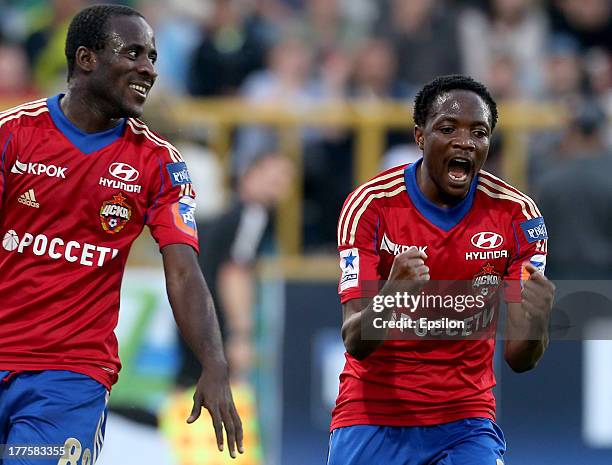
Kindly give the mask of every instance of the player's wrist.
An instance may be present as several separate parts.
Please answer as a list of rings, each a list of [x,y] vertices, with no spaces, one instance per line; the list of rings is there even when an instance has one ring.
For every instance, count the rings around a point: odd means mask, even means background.
[[[229,373],[229,366],[225,357],[223,353],[205,357],[201,360],[202,372],[202,376],[214,376],[216,377],[230,374]]]
[[[549,318],[545,315],[534,312],[529,312],[525,311],[525,317],[527,320],[527,335],[526,339],[530,341],[540,341],[548,335]]]

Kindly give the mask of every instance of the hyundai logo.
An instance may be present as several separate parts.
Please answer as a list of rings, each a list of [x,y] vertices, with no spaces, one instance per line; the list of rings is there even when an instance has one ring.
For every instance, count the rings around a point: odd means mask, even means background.
[[[136,180],[139,176],[139,172],[131,166],[125,163],[113,163],[109,168],[109,173],[114,177],[127,182],[131,182]]]
[[[503,241],[503,237],[497,233],[491,232],[481,232],[472,236],[471,243],[476,247],[482,249],[493,249],[498,247],[502,245]]]

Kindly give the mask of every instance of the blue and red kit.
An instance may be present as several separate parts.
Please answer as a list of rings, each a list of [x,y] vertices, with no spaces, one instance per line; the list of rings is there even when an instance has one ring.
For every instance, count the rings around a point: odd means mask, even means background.
[[[91,134],[84,133],[70,122],[62,112],[59,96],[35,101],[0,113],[0,235],[2,242],[0,249],[0,370],[16,371],[67,370],[82,373],[98,381],[108,389],[116,382],[120,367],[115,329],[118,319],[121,280],[131,245],[147,224],[160,248],[173,243],[188,244],[197,250],[198,244],[194,218],[195,200],[187,168],[178,150],[137,119],[126,118],[115,127],[103,132]]]
[[[12,464],[47,463],[94,463],[102,447],[109,391],[117,379],[121,367],[115,330],[118,320],[121,282],[130,247],[146,225],[161,249],[170,244],[185,244],[197,250],[198,242],[194,216],[195,198],[187,168],[178,150],[137,119],[126,118],[109,130],[93,134],[81,132],[63,113],[60,106],[61,94],[51,98],[33,101],[0,113],[0,303],[0,443],[6,444],[0,463]],[[53,448],[64,447],[66,452],[51,458],[47,452],[58,452]]]
[[[425,198],[417,184],[416,174],[420,161],[383,172],[351,193],[344,204],[338,224],[338,242],[342,274],[339,284],[341,303],[357,298],[373,297],[370,283],[387,279],[395,256],[413,246],[425,252],[432,281],[460,281],[469,283],[474,296],[483,296],[504,282],[511,284],[505,290],[505,301],[521,302],[521,278],[525,262],[531,262],[543,271],[546,259],[547,235],[542,216],[532,199],[491,174],[481,171],[472,183],[467,196],[453,208],[438,207]],[[495,384],[493,361],[497,307],[492,307],[458,317],[465,325],[450,338],[429,336],[444,336],[444,329],[433,329],[427,332],[416,331],[407,341],[392,337],[361,361],[346,353],[346,363],[340,378],[339,395],[332,415],[331,430],[358,425],[395,426],[401,427],[438,425],[470,418],[495,419],[495,401],[492,390]]]

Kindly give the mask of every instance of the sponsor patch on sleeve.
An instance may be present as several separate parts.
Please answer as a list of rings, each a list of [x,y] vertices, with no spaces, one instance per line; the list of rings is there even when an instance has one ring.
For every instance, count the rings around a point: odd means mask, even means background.
[[[538,269],[541,273],[545,273],[546,259],[546,255],[540,254],[536,254],[529,259],[529,263]],[[526,268],[525,263],[523,263],[521,267],[521,285],[525,285],[523,284],[530,279],[531,274]]]
[[[540,254],[536,254],[531,257],[529,261],[534,266],[541,272],[543,273],[545,272],[546,260],[546,255]]]
[[[177,162],[173,163],[168,163],[166,166],[168,172],[173,186],[188,184],[192,182],[185,162]]]
[[[197,230],[195,216],[195,210],[196,204],[194,199],[189,196],[183,196],[177,203],[173,204],[172,209],[175,224],[178,229],[187,234],[193,237],[197,237]]]
[[[340,252],[340,269],[343,271],[340,279],[340,290],[341,292],[349,288],[357,287],[359,283],[359,256],[358,249],[354,248],[347,249]]]
[[[547,231],[545,226],[543,217],[538,217],[522,223],[520,225],[528,242],[531,243],[542,240],[548,239]]]

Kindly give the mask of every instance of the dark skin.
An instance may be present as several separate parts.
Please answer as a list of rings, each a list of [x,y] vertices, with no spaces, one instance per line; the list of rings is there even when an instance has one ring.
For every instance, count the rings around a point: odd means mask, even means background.
[[[202,372],[197,384],[193,398],[194,404],[187,422],[194,423],[200,415],[202,407],[206,408],[211,416],[219,450],[223,451],[223,425],[225,428],[229,452],[232,458],[236,457],[235,449],[243,454],[243,433],[241,421],[234,404],[229,384],[229,370],[223,351],[221,335],[211,295],[200,270],[195,251],[189,246],[182,244],[172,244],[163,248],[162,252],[167,292],[175,319],[183,337],[198,359],[202,367]]]
[[[453,90],[439,95],[433,103],[424,125],[415,127],[415,139],[423,154],[423,162],[417,171],[417,182],[421,191],[432,203],[445,208],[455,206],[465,198],[476,175],[485,163],[488,152],[491,133],[491,113],[485,101],[474,92],[462,90]],[[504,355],[507,363],[516,372],[528,371],[536,366],[548,345],[548,326],[555,288],[554,284],[531,264],[525,264],[530,277],[524,284],[521,303],[508,303]],[[386,339],[386,334],[382,334],[380,340],[361,340],[362,323],[371,325],[375,317],[389,318],[392,310],[388,308],[381,313],[374,312],[371,303],[363,299],[353,299],[343,305],[342,336],[347,352],[358,360],[363,359],[375,351]],[[394,282],[401,280],[412,282],[407,292],[418,292],[424,281],[430,279],[425,253],[412,249],[396,256],[386,283],[380,293],[384,295],[394,290]],[[463,160],[464,172],[462,176],[451,176],[450,161],[455,158]]]
[[[154,65],[157,57],[153,32],[145,20],[137,16],[116,16],[109,18],[107,43],[101,51],[94,51],[82,46],[77,49],[75,60],[75,68],[72,76],[68,83],[68,89],[61,101],[61,109],[71,122],[84,131],[90,133],[103,131],[118,125],[124,117],[139,117],[142,113],[148,92],[155,82],[157,75]],[[144,94],[136,90],[130,86],[143,86]]]
[[[149,90],[157,77],[154,66],[157,55],[152,28],[139,16],[114,16],[109,19],[108,27],[109,39],[102,50],[94,51],[81,46],[77,49],[74,71],[68,83],[68,91],[61,101],[61,108],[70,121],[85,132],[92,133],[106,130],[118,125],[123,117],[140,117]],[[196,387],[193,407],[187,422],[192,423],[199,418],[202,407],[206,408],[211,416],[219,450],[224,448],[223,428],[225,428],[228,449],[231,457],[236,458],[236,451],[243,453],[243,429],[230,391],[228,368],[224,354],[218,322],[210,293],[200,270],[195,251],[189,245],[173,244],[163,247],[162,253],[167,292],[177,324],[183,336],[201,363],[202,373]]]

